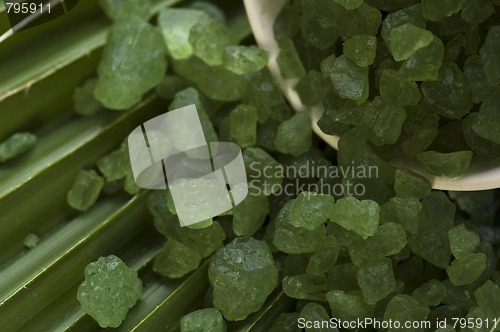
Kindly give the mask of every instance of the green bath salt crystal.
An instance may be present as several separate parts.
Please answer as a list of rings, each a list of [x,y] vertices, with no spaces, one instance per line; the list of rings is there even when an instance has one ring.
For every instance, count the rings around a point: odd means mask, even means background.
[[[230,45],[225,47],[223,57],[223,64],[225,68],[238,75],[243,75],[252,72],[256,72],[262,69],[267,65],[268,59],[268,55],[266,51],[256,46],[242,46]]]
[[[296,157],[306,152],[310,149],[312,142],[312,134],[311,121],[308,112],[298,112],[289,119],[282,122],[278,127],[274,143],[278,151],[282,153],[289,154]]]
[[[73,94],[75,113],[84,116],[90,116],[95,114],[102,109],[102,105],[99,101],[95,99],[94,94],[94,90],[97,83],[97,78],[86,79],[80,86],[78,86],[75,90]]]
[[[421,96],[416,82],[405,79],[396,71],[389,69],[384,69],[382,73],[380,81],[380,94],[386,102],[390,102],[402,107],[411,105],[415,105],[419,103]]]
[[[40,239],[38,235],[34,233],[30,233],[24,238],[23,243],[23,245],[29,249],[32,249],[36,247],[40,241]]]
[[[332,195],[318,194],[311,192],[302,192],[291,202],[290,217],[290,223],[296,227],[301,227],[312,230],[325,223],[329,217],[333,214],[333,208],[335,201]]]
[[[210,20],[209,16],[204,12],[196,9],[176,8],[165,8],[160,11],[158,18],[158,24],[164,40],[168,54],[175,60],[188,59],[193,53],[193,49],[189,39],[191,29],[196,23],[202,20]]]
[[[85,312],[94,318],[101,328],[111,327],[115,328],[119,326],[124,319],[129,309],[134,305],[141,295],[142,291],[142,282],[138,277],[136,272],[129,268],[117,257],[112,255],[105,257],[101,257],[96,261],[88,265],[85,269],[85,279],[78,289],[77,298]]]
[[[275,160],[269,153],[260,148],[249,147],[243,151],[243,156],[248,178],[252,180],[251,185],[254,185],[261,190],[262,193],[267,196],[271,195],[273,191],[277,191],[283,180],[282,174],[280,172],[282,169],[282,165]]]
[[[143,94],[160,83],[164,77],[167,66],[161,34],[147,22],[133,15],[132,17],[116,21],[112,27],[98,69],[99,78],[94,91],[96,99],[100,101],[107,108],[119,110],[127,109],[141,100]]]
[[[332,222],[336,223],[348,230],[350,230],[360,235],[365,239],[375,234],[378,227],[380,208],[376,202],[369,200],[359,200],[353,197],[346,197],[339,200],[335,203],[331,218]]]
[[[67,203],[73,208],[80,211],[86,211],[92,207],[95,204],[104,185],[104,179],[98,175],[94,170],[80,170],[77,175],[70,189],[67,194]]]
[[[230,116],[230,133],[231,137],[235,140],[237,144],[243,148],[254,145],[256,143],[257,135],[257,123],[258,119],[257,110],[253,105],[241,104],[231,111]]]
[[[331,71],[330,78],[334,91],[339,97],[356,101],[361,102],[367,99],[369,94],[369,72],[368,67],[360,67],[343,55],[334,60]]]
[[[347,39],[344,43],[344,55],[351,60],[357,65],[361,67],[365,67],[373,64],[376,55],[377,43],[377,39],[375,36],[365,35],[357,35]]]
[[[295,313],[282,313],[278,316],[269,329],[268,332],[301,332],[301,330],[298,326],[297,322],[300,317],[299,313],[293,312]]]
[[[223,10],[216,5],[208,1],[203,0],[201,1],[195,1],[188,4],[188,8],[191,8],[196,9],[202,11],[206,13],[215,20],[218,21],[222,23],[226,23],[227,21],[226,15]]]
[[[408,80],[419,81],[435,81],[438,77],[438,72],[442,65],[444,54],[444,45],[440,38],[434,37],[431,43],[427,46],[419,49],[403,62],[399,70],[400,75]]]
[[[361,116],[362,124],[362,129],[369,134],[368,139],[376,145],[394,144],[398,139],[400,137],[403,124],[407,116],[404,108],[385,101],[380,97],[376,97],[373,101],[363,107]]]
[[[485,77],[490,85],[496,85],[500,84],[500,69],[498,65],[500,61],[500,24],[495,26],[491,26],[489,30],[483,45],[479,51],[480,59]]]
[[[326,299],[330,307],[332,313],[334,317],[343,321],[349,321],[371,317],[374,312],[375,306],[367,304],[363,299],[363,296],[357,292],[351,292],[347,293],[342,290],[331,290],[326,295]]]
[[[316,301],[325,301],[325,296],[327,288],[327,280],[324,275],[320,275],[300,274],[302,275],[289,276],[285,276],[282,281],[282,286],[284,293],[288,296],[292,298],[309,300]]]
[[[302,308],[300,312],[300,316],[307,321],[314,322],[312,327],[305,327],[305,332],[332,332],[339,330],[335,328],[324,327],[323,322],[329,321],[330,317],[325,308],[317,303],[309,302]]]
[[[395,171],[395,178],[394,189],[398,197],[405,198],[412,198],[421,199],[427,196],[431,191],[432,185],[430,181],[426,178],[412,171],[403,169],[399,169]]]
[[[250,314],[259,310],[268,296],[278,284],[278,272],[274,264],[272,255],[266,242],[244,237],[234,239],[231,243],[217,251],[210,262],[208,274],[213,291],[213,302],[215,307],[220,310],[227,320],[243,320]]]
[[[473,252],[478,246],[480,242],[480,238],[478,234],[474,232],[467,229],[463,223],[454,227],[448,231],[448,235],[450,243],[450,248],[454,257],[459,258]]]
[[[291,224],[290,217],[290,213],[292,201],[288,201],[280,211],[276,218],[275,227],[275,233],[273,239],[273,244],[280,250],[286,253],[292,254],[311,253],[315,251],[317,243],[321,242],[327,233],[324,226],[320,225],[312,230],[300,227],[296,227]]]
[[[479,278],[486,268],[486,257],[484,253],[470,253],[459,257],[454,260],[446,270],[450,280],[453,284],[458,286],[471,284]]]
[[[429,0],[422,0],[423,11],[424,15],[428,20],[436,22],[452,15],[459,12],[467,4],[468,0],[443,0],[439,1]]]
[[[386,297],[396,289],[396,282],[394,277],[392,264],[390,259],[384,257],[382,258],[376,258],[362,264],[357,271],[357,280],[362,291],[365,302],[370,305],[373,305]]]
[[[481,23],[491,16],[495,12],[495,8],[491,2],[491,0],[477,0],[475,1],[468,1],[467,3],[461,12],[462,19],[466,22],[472,25]]]
[[[470,151],[461,151],[449,153],[442,153],[434,151],[428,151],[421,153],[417,156],[417,160],[422,167],[431,174],[439,176],[445,176],[450,178],[454,178],[465,174],[468,170],[473,153]]]
[[[390,32],[390,49],[395,61],[401,61],[407,59],[418,50],[427,46],[432,42],[434,37],[432,32],[407,23],[394,28]]]
[[[307,265],[306,270],[307,273],[313,275],[322,275],[328,272],[336,263],[340,253],[341,249],[341,245],[339,241],[332,235],[327,235],[321,242],[317,244],[317,247],[314,253],[310,258]]]
[[[233,42],[230,32],[225,25],[220,22],[213,19],[208,15],[205,17],[200,17],[198,21],[191,27],[188,40],[192,47],[193,53],[195,55],[201,59],[210,66],[218,66],[223,64],[224,53],[225,47]]]
[[[484,100],[476,117],[472,124],[472,129],[476,134],[485,139],[496,144],[500,144],[500,133],[498,129],[500,124],[500,115],[498,111],[500,104],[500,96],[498,95],[498,91],[497,91]]]
[[[393,197],[387,204],[391,207],[394,212],[395,219],[392,221],[399,223],[408,233],[413,234],[417,234],[419,230],[421,222],[422,215],[421,214],[422,208],[422,204],[418,199],[414,198],[409,198]]]
[[[18,156],[31,149],[35,145],[37,141],[37,137],[30,133],[17,133],[7,138],[5,141],[0,143],[0,164],[5,162]]]
[[[195,250],[185,245],[174,240],[170,239],[165,244],[163,248],[155,258],[153,264],[153,270],[162,275],[172,278],[180,278],[198,267],[202,258],[200,254]]]
[[[180,323],[180,332],[226,332],[227,330],[226,324],[221,313],[218,309],[212,308],[207,308],[194,311],[182,317]]]
[[[347,10],[351,10],[355,9],[359,7],[363,4],[363,0],[333,0]]]
[[[490,320],[498,318],[500,310],[500,290],[498,285],[494,283],[490,280],[487,280],[484,284],[477,288],[474,292],[474,297],[481,308]]]
[[[246,198],[239,204],[234,207],[233,212],[233,224],[232,229],[237,236],[252,236],[260,229],[264,222],[269,211],[269,202],[267,197],[261,193],[252,192],[252,187]]]
[[[438,306],[445,297],[446,295],[446,289],[445,285],[436,279],[433,279],[421,285],[413,291],[412,296],[416,299],[423,304],[430,306]]]
[[[304,105],[312,106],[320,102],[327,92],[325,88],[325,82],[321,74],[317,71],[309,71],[306,75],[297,82],[295,88],[301,100]]]
[[[390,320],[399,322],[401,327],[407,322],[425,321],[430,312],[429,308],[411,296],[403,294],[400,294],[393,296],[387,305],[383,318],[385,322]],[[387,331],[421,331],[421,328],[408,328],[402,329],[392,328]]]
[[[283,77],[283,78],[287,79],[302,78],[306,73],[292,40],[290,39],[285,39],[279,43],[280,51],[277,60],[278,66]]]
[[[123,154],[122,149],[118,149],[101,158],[97,162],[97,167],[104,176],[107,182],[110,182],[123,179],[126,175],[126,168],[125,163],[129,161],[127,161],[128,156]]]

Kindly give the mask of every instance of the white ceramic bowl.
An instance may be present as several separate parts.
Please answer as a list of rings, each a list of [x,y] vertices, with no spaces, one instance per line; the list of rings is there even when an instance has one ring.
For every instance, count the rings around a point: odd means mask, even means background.
[[[274,77],[277,81],[290,104],[297,111],[309,111],[312,119],[312,125],[314,132],[333,148],[338,149],[338,143],[339,137],[326,134],[322,132],[317,123],[324,110],[321,105],[313,107],[307,107],[302,104],[299,97],[293,88],[297,81],[296,79],[282,79],[276,60],[279,53],[279,47],[277,42],[274,37],[273,28],[274,22],[282,7],[286,4],[288,0],[244,0],[247,13],[255,38],[259,46],[267,51],[270,57],[268,67]],[[461,191],[471,191],[492,189],[500,187],[500,166],[498,163],[490,165],[483,164],[473,161],[468,173],[460,177],[455,178],[437,177],[427,173],[414,163],[407,160],[396,160],[391,162],[396,166],[409,168],[429,179],[432,183],[434,189]]]

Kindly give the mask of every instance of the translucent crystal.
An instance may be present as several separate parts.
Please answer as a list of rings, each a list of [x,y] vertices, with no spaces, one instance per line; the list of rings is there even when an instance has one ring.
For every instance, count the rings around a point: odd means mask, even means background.
[[[329,289],[334,289],[346,291],[350,291],[359,290],[359,287],[357,279],[357,267],[352,263],[336,264],[328,273],[328,281]]]
[[[448,234],[450,243],[450,247],[453,254],[456,258],[461,257],[474,251],[477,247],[479,245],[480,239],[478,234],[467,229],[464,224],[460,224],[449,230]]]
[[[196,9],[176,8],[165,8],[160,11],[158,18],[158,22],[168,53],[173,59],[179,60],[189,58],[193,53],[193,48],[189,41],[190,32],[193,26],[198,22],[202,20],[209,21],[210,19],[209,15],[202,11]]]
[[[286,253],[292,254],[307,253],[315,252],[317,243],[321,242],[325,235],[325,227],[321,225],[312,230],[309,230],[305,228],[293,226],[290,221],[290,212],[292,201],[289,201],[281,210],[276,218],[275,227],[275,234],[273,240],[273,244],[280,250]]]
[[[124,0],[99,0],[99,4],[109,18],[113,19],[111,20],[125,19],[129,18],[133,16],[137,16],[143,19],[147,19],[149,15],[150,11],[150,4],[146,1]]]
[[[363,4],[363,0],[333,0],[337,3],[346,9],[349,10],[355,9],[359,7]]]
[[[472,126],[473,131],[478,135],[483,138],[497,144],[500,144],[500,134],[498,130],[498,126],[500,123],[500,116],[498,112],[500,105],[500,97],[497,93],[493,94],[482,103],[480,110]]]
[[[421,285],[413,291],[412,296],[416,299],[423,304],[430,306],[438,306],[445,297],[446,295],[446,288],[439,280],[433,279]]]
[[[451,253],[449,246],[448,231],[453,227],[456,207],[443,192],[433,192],[422,200],[422,216],[420,221],[417,235],[413,235],[409,236],[409,244],[412,251],[417,255],[423,258],[432,264],[444,270],[449,264]]]
[[[335,264],[338,258],[341,248],[339,241],[332,235],[327,235],[322,242],[318,244],[315,252],[310,258],[305,271],[309,274],[317,275],[321,275],[329,271]]]
[[[377,39],[375,36],[365,35],[357,35],[347,39],[344,43],[344,55],[351,60],[357,65],[361,67],[365,67],[373,64],[375,58],[377,46]]]
[[[285,4],[275,20],[273,28],[274,36],[277,41],[280,41],[288,38],[292,39],[298,34],[299,30],[299,14],[296,8],[289,4]]]
[[[418,50],[428,46],[433,41],[434,35],[429,31],[421,28],[409,23],[407,23],[394,28],[390,32],[390,49],[393,56],[396,61],[406,60]]]
[[[312,142],[312,134],[311,121],[308,112],[298,112],[289,119],[282,122],[278,127],[274,143],[278,151],[282,153],[290,154],[294,156],[298,156],[304,153],[310,149]]]
[[[401,145],[401,149],[406,156],[411,159],[415,159],[418,154],[426,150],[434,141],[437,136],[438,136],[439,118],[434,108],[427,105],[418,104],[420,105],[410,106],[406,107],[407,111],[407,117],[405,122],[403,125],[403,141]]]
[[[173,65],[175,72],[184,78],[194,83],[197,88],[208,97],[217,101],[232,101],[239,100],[245,93],[247,82],[243,76],[235,74],[221,66],[209,66],[197,57],[192,57],[186,60],[174,61]]]
[[[475,54],[468,57],[465,61],[463,68],[465,74],[467,79],[467,82],[470,87],[474,103],[479,103],[486,99],[493,91],[493,87],[489,85],[486,79],[485,73],[484,73],[479,55]]]
[[[164,245],[162,249],[154,259],[153,266],[154,271],[170,278],[180,278],[198,267],[202,258],[200,254],[195,250],[179,242],[169,239]]]
[[[332,215],[331,220],[339,225],[360,235],[365,239],[375,234],[379,223],[379,216],[380,208],[376,202],[369,200],[361,200],[351,197],[346,197],[339,200],[335,203]]]
[[[29,249],[32,249],[37,246],[40,241],[40,239],[38,235],[34,233],[29,233],[24,239],[23,241],[23,245]]]
[[[436,107],[439,115],[453,119],[460,119],[471,111],[473,104],[471,91],[464,74],[457,65],[453,63],[442,67],[439,71],[439,75],[436,81],[428,82],[422,82],[421,87],[422,99],[422,103],[432,105]]]
[[[433,41],[427,46],[418,50],[412,55],[404,61],[399,70],[399,72],[405,79],[416,81],[432,81],[437,79],[438,75],[438,71],[442,64],[444,53],[444,46],[440,38],[434,37]]]
[[[251,72],[255,72],[261,70],[267,65],[268,59],[268,55],[266,51],[253,45],[249,46],[241,46],[229,45],[224,48],[223,63],[224,67],[236,74],[243,75]]]
[[[407,241],[405,229],[399,224],[393,222],[389,222],[379,226],[375,234],[367,239],[365,240],[358,239],[351,242],[349,246],[349,253],[353,263],[359,266],[364,266],[374,260],[374,258],[381,258],[399,253],[406,245]]]
[[[285,39],[279,43],[280,51],[277,60],[278,66],[280,70],[282,77],[286,79],[301,78],[306,74],[302,63],[297,53],[297,51],[291,39]]]
[[[199,20],[190,28],[188,40],[192,47],[193,53],[195,55],[201,59],[207,64],[211,66],[217,66],[223,64],[224,53],[225,47],[233,42],[230,32],[225,25],[220,22],[213,19],[208,15],[205,17],[199,17]]]
[[[331,217],[335,200],[331,195],[318,194],[310,192],[301,192],[291,204],[290,217],[290,223],[296,227],[301,227],[312,230],[325,223],[329,217]]]
[[[141,295],[142,291],[142,282],[138,277],[136,272],[125,265],[118,257],[112,255],[105,257],[101,257],[96,261],[87,265],[85,269],[85,279],[79,287],[77,294],[77,298],[85,312],[94,318],[101,328],[110,327],[118,327],[124,319],[129,309],[134,305]]]
[[[376,145],[393,144],[397,141],[401,133],[402,126],[406,118],[406,113],[405,109],[397,105],[385,102],[381,97],[376,97],[373,101],[362,108],[362,113],[361,115],[363,124],[362,128],[367,132],[369,140]]]
[[[363,296],[358,293],[347,293],[341,290],[333,290],[326,293],[326,298],[329,304],[332,313],[334,317],[343,321],[349,321],[366,318],[372,316],[374,312],[374,305],[369,305],[363,300]]]
[[[365,302],[370,305],[373,305],[386,297],[396,289],[396,283],[393,272],[391,261],[389,258],[376,258],[362,264],[359,268],[357,274],[357,279],[363,295]]]
[[[167,66],[161,35],[156,29],[145,21],[135,16],[117,21],[112,25],[98,70],[98,81],[94,91],[96,99],[100,101],[107,108],[119,110],[127,109],[141,100],[143,94],[160,83],[164,77]]]
[[[496,85],[500,84],[500,68],[497,66],[500,61],[500,25],[490,27],[485,41],[479,52],[481,62],[485,77],[490,85]]]
[[[377,9],[364,3],[359,7],[352,10],[347,10],[338,5],[335,9],[336,18],[335,22],[335,26],[339,35],[345,40],[356,35],[376,35],[379,29],[381,22],[381,12]]]
[[[283,179],[282,165],[277,162],[274,158],[265,151],[259,148],[248,148],[244,150],[243,155],[244,160],[250,185],[255,186],[260,189],[264,195],[268,196],[281,188],[281,184]]]
[[[302,275],[290,276],[284,276],[282,283],[282,287],[285,294],[290,297],[297,299],[303,299],[315,301],[324,301],[327,288],[327,281],[325,276],[320,275],[300,274]]]
[[[244,147],[252,146],[256,143],[257,129],[257,122],[258,118],[257,113],[257,109],[253,105],[243,104],[239,104],[235,109],[231,111],[230,116],[230,135],[236,142],[239,146]]]
[[[299,7],[300,13],[300,31],[302,39],[319,49],[326,49],[332,46],[338,38],[334,23],[336,19],[335,10],[342,7],[334,5],[333,1],[317,0],[302,0]]]
[[[36,144],[37,138],[36,136],[30,133],[16,133],[8,138],[4,141],[0,143],[0,164],[3,163],[20,155],[32,148]]]
[[[368,79],[369,73],[368,67],[360,67],[343,55],[334,60],[330,76],[330,80],[337,95],[345,99],[349,99],[360,102],[365,100],[368,98],[369,90],[369,83]]]
[[[431,191],[432,185],[430,181],[424,177],[410,170],[403,169],[399,169],[395,171],[395,178],[394,189],[398,197],[405,198],[412,198],[421,199],[427,196]]]
[[[90,116],[96,113],[102,109],[101,103],[95,99],[94,94],[94,90],[97,83],[97,78],[92,78],[86,80],[80,85],[76,88],[73,94],[75,113],[84,116]]]
[[[385,101],[393,103],[399,106],[417,105],[420,100],[420,93],[417,85],[414,81],[410,81],[403,78],[396,71],[389,69],[387,69],[382,71],[379,90],[381,95]]]
[[[407,232],[413,234],[417,234],[419,230],[421,221],[421,217],[422,205],[417,198],[408,198],[394,197],[390,199],[389,203],[393,210],[394,211],[395,219],[394,221],[402,225]]]
[[[428,20],[436,22],[442,19],[450,16],[458,12],[465,7],[467,0],[444,0],[440,1],[426,0],[422,0],[423,11],[424,15]]]
[[[67,203],[73,208],[80,211],[86,211],[94,205],[98,198],[102,188],[103,188],[104,182],[103,178],[98,175],[95,171],[80,170],[77,175],[70,190],[67,192]]]
[[[233,212],[233,226],[232,226],[234,233],[238,236],[252,236],[261,228],[269,211],[269,203],[267,197],[264,195],[250,191],[246,198],[239,204],[234,207]]]
[[[441,153],[434,151],[427,151],[419,154],[417,157],[418,162],[425,170],[434,175],[441,176],[445,176],[450,178],[454,178],[464,174],[468,171],[472,155],[472,151],[461,151],[449,153]]]
[[[409,322],[424,321],[427,317],[430,311],[428,307],[421,303],[411,296],[403,294],[399,294],[392,297],[392,298],[387,305],[386,310],[383,317],[384,321],[392,320],[393,322],[397,321],[403,326]],[[405,328],[404,331],[420,331],[420,328]],[[388,331],[395,331],[399,330],[394,328],[392,329],[388,329]]]
[[[484,271],[486,267],[486,257],[484,253],[470,253],[459,257],[454,260],[446,270],[450,280],[453,284],[458,286],[463,285],[467,285],[472,283],[478,279]]]
[[[248,84],[248,87],[243,98],[243,102],[249,104],[253,105],[256,107],[258,115],[259,123],[263,123],[270,118],[278,121],[282,121],[288,118],[289,110],[280,89],[270,74],[267,70],[264,70],[257,75],[252,75]]]
[[[423,16],[423,12],[422,5],[420,3],[407,7],[389,14],[387,16],[382,23],[381,35],[385,42],[390,49],[391,41],[391,31],[392,29],[407,23],[425,29],[426,25],[426,20]]]
[[[123,179],[126,175],[125,163],[127,162],[128,156],[123,154],[122,149],[117,149],[109,154],[104,156],[97,161],[97,167],[104,176],[107,182],[110,182]]]
[[[273,258],[266,242],[250,238],[242,237],[235,239],[225,247],[217,251],[210,263],[208,272],[210,283],[213,289],[213,302],[215,307],[220,310],[227,320],[243,320],[250,314],[259,310],[268,296],[278,284],[278,272],[274,264]]]
[[[323,327],[324,322],[329,321],[330,318],[324,307],[316,303],[310,302],[301,309],[300,314],[301,318],[305,319],[305,321],[313,322],[313,327],[305,327],[305,332],[321,332],[336,331],[338,330],[333,328]]]
[[[489,319],[497,319],[500,311],[500,290],[498,285],[494,283],[490,280],[487,280],[484,284],[477,288],[474,292],[474,296],[479,306],[486,314]]]
[[[462,17],[464,21],[470,24],[478,24],[483,22],[495,12],[495,9],[493,5],[490,0],[478,0],[474,1],[468,1],[461,13]]]
[[[180,332],[197,332],[201,331],[210,332],[226,332],[227,330],[226,324],[223,318],[221,313],[218,309],[212,308],[207,308],[194,311],[182,317],[180,321]]]
[[[297,82],[295,88],[303,104],[310,106],[314,105],[321,101],[326,94],[325,82],[320,72],[314,71],[309,71],[306,75]]]

